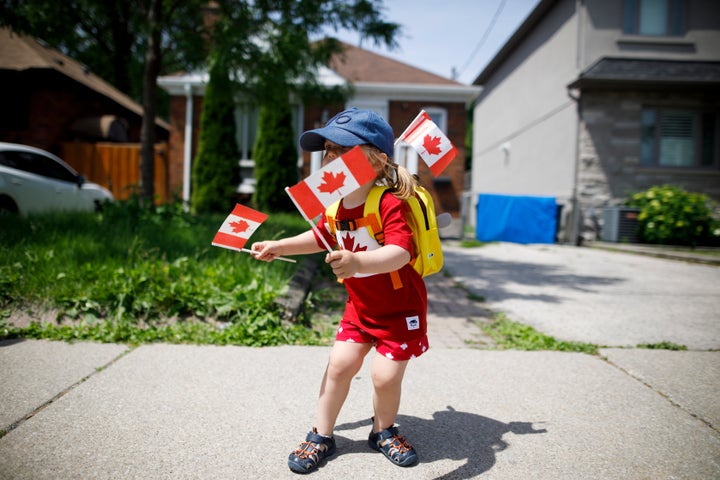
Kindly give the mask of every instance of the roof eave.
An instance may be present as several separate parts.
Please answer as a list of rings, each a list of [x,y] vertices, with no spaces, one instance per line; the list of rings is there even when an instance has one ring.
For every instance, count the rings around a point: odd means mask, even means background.
[[[477,86],[467,86],[432,84],[394,83],[356,82],[352,84],[356,94],[367,94],[388,96],[395,100],[406,100],[410,101],[417,100],[451,102],[460,102],[470,105],[483,89]]]
[[[584,78],[580,77],[567,85],[567,89],[577,89],[581,90],[596,89],[669,89],[677,90],[680,89],[703,88],[712,88],[717,89],[720,85],[720,83],[713,81],[691,80],[684,81],[672,80],[634,80],[611,78]]]
[[[379,95],[388,96],[398,100],[416,100],[452,102],[461,102],[469,105],[481,92],[483,88],[476,86],[432,84],[397,83],[361,82],[356,82],[352,84],[357,94]],[[192,74],[160,77],[157,84],[172,95],[186,95],[190,93],[203,96],[208,80],[208,75],[204,73],[194,73]],[[321,78],[321,82],[327,86],[335,86],[346,83],[338,75],[330,75],[326,72]]]

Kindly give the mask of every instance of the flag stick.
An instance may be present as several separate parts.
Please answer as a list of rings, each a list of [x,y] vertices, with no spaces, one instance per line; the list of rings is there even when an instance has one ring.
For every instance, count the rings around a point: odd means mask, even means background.
[[[304,211],[301,209],[290,192],[289,187],[285,187],[285,190],[293,202],[297,209],[303,217],[309,224],[311,228],[316,235],[322,242],[325,247],[330,254],[334,251],[327,242],[322,234],[318,231],[316,226],[314,222],[308,218]]]
[[[296,263],[295,259],[288,258],[286,257],[279,256],[272,259],[275,260],[279,260],[292,263]],[[254,256],[260,253],[246,248],[241,248],[240,251],[248,253]]]

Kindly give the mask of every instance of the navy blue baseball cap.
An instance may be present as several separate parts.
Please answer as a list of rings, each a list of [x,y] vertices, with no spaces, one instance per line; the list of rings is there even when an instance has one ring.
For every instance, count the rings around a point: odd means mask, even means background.
[[[300,146],[307,151],[324,151],[324,144],[326,139],[338,145],[345,147],[350,147],[363,144],[371,144],[378,148],[392,159],[394,151],[394,135],[391,126],[380,116],[373,111],[363,110],[354,107],[337,114],[328,121],[324,127],[306,131],[300,136]]]

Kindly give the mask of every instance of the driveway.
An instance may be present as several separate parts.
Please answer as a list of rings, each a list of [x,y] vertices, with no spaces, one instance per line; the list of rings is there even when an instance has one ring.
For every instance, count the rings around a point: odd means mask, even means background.
[[[658,343],[667,341],[686,346],[692,350],[720,349],[720,267],[590,248],[558,245],[523,245],[508,243],[497,243],[475,248],[464,248],[456,246],[444,246],[445,268],[472,292],[485,298],[485,306],[495,312],[504,312],[511,319],[531,326],[558,339],[618,347]]]

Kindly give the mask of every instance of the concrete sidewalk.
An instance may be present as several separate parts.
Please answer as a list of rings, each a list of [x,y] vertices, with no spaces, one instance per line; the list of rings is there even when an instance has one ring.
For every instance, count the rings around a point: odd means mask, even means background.
[[[508,315],[531,312],[520,300],[537,302],[539,297],[517,292],[534,279],[552,308],[536,308],[533,320],[543,325],[551,318],[574,318],[566,313],[586,301],[590,306],[584,326],[598,337],[633,339],[653,332],[644,325],[623,325],[619,332],[592,324],[592,306],[612,284],[634,285],[630,274],[669,271],[676,275],[711,275],[703,265],[679,272],[665,260],[649,258],[641,266],[619,253],[501,245],[492,249],[448,250],[448,273],[430,277],[430,350],[407,368],[399,425],[420,453],[420,464],[410,469],[397,468],[366,446],[372,412],[369,361],[356,377],[336,427],[338,451],[312,478],[505,479],[720,479],[720,351],[662,351],[631,348],[602,348],[600,357],[574,353],[501,351],[474,348],[485,343],[482,332],[467,318],[483,320],[490,314],[484,307],[508,308]],[[286,466],[287,457],[312,426],[320,380],[329,347],[283,347],[261,348],[176,345],[147,345],[132,349],[122,345],[36,341],[0,341],[0,428],[9,430],[0,440],[0,479],[58,479],[297,478]],[[694,318],[674,317],[683,329],[661,321],[655,324],[665,340],[678,340],[689,331],[713,327]],[[578,332],[577,324],[568,321],[553,325],[561,337]],[[484,305],[469,301],[467,289],[489,299]],[[585,272],[594,261],[608,266],[592,276]],[[612,272],[613,282],[602,281],[606,272]],[[636,313],[629,297],[625,299],[626,308]],[[628,297],[649,292],[631,290]],[[500,282],[500,265],[507,274]]]
[[[627,350],[602,351],[608,360],[582,354],[435,348],[412,363],[407,373],[399,423],[421,455],[420,465],[409,469],[397,468],[367,447],[372,389],[366,364],[356,378],[336,428],[338,451],[312,478],[513,479],[615,479],[674,478],[703,479],[720,478],[720,418],[717,407],[720,355],[716,352],[666,352]],[[26,415],[28,409],[37,411],[0,439],[0,479],[153,478],[296,478],[286,467],[286,458],[312,424],[321,371],[330,349],[323,347],[205,347],[181,345],[148,345],[129,351],[124,346],[27,341],[0,346],[2,368],[0,403],[6,419]],[[51,386],[54,371],[66,377]],[[17,359],[27,362],[28,368],[17,368]]]

